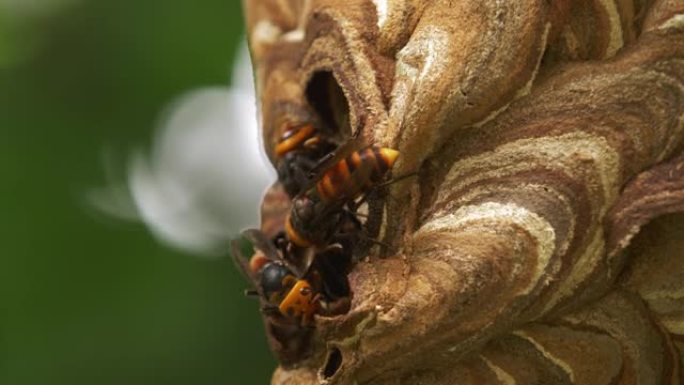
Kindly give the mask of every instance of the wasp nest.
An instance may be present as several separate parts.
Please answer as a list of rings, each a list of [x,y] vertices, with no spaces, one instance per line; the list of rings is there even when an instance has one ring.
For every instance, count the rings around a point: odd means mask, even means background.
[[[318,317],[307,355],[276,370],[272,384],[673,384],[682,382],[684,342],[684,213],[684,68],[684,2],[680,0],[513,0],[244,0],[244,4],[266,146],[269,151],[277,137],[275,123],[280,115],[314,116],[348,134],[352,127],[360,127],[366,140],[401,151],[393,174],[419,173],[391,186],[387,197],[371,203],[369,223],[377,223],[377,237],[393,247],[388,252],[373,248],[348,275],[353,297],[349,313],[334,317]],[[267,211],[264,226],[279,222]]]

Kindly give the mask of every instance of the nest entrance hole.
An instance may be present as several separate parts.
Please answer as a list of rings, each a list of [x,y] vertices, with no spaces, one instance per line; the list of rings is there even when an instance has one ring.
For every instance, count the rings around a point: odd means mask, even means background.
[[[326,129],[333,135],[338,134],[342,136],[348,136],[351,130],[349,123],[349,106],[348,101],[342,89],[333,75],[332,71],[318,71],[312,75],[307,85],[306,92],[306,96],[309,103],[315,111]]]
[[[325,380],[330,378],[335,375],[341,366],[343,361],[343,357],[341,352],[339,348],[333,347],[329,352],[327,357],[326,362],[322,370],[322,375]]]

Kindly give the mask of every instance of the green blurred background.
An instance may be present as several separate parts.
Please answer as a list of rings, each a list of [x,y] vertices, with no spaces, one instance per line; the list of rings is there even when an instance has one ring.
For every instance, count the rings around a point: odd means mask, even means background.
[[[0,0],[0,257],[0,384],[266,384],[276,363],[269,353],[255,303],[240,295],[245,284],[228,259],[209,260],[175,252],[157,244],[143,225],[116,222],[94,214],[83,202],[83,191],[104,182],[101,154],[105,146],[123,150],[149,143],[160,111],[178,95],[201,86],[229,84],[231,62],[243,30],[240,2],[231,0],[206,0],[187,2],[112,0]]]

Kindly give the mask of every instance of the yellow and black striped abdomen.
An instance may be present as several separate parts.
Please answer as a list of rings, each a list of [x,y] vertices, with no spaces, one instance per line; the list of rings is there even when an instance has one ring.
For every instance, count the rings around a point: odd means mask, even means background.
[[[317,183],[316,189],[321,200],[325,202],[354,199],[361,194],[364,190],[381,181],[392,166],[399,154],[396,150],[374,146],[370,146],[354,152],[328,169]]]

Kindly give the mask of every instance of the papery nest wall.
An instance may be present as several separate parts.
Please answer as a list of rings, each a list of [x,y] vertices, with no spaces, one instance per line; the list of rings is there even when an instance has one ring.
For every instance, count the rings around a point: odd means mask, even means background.
[[[245,0],[244,4],[267,152],[274,144],[277,120],[284,115],[305,119],[321,115],[307,98],[307,86],[315,73],[328,73],[344,94],[331,104],[345,103],[350,113],[343,135],[359,127],[368,141],[396,148],[402,153],[394,175],[417,171],[419,175],[391,186],[388,198],[373,202],[381,240],[394,248],[384,256],[375,248],[349,275],[353,295],[351,312],[342,316],[317,319],[311,352],[306,359],[275,371],[273,384],[573,384],[622,384],[681,383],[684,342],[684,216],[684,124],[684,3],[680,1],[531,1]],[[270,231],[281,223],[282,208],[265,212],[263,228]]]

